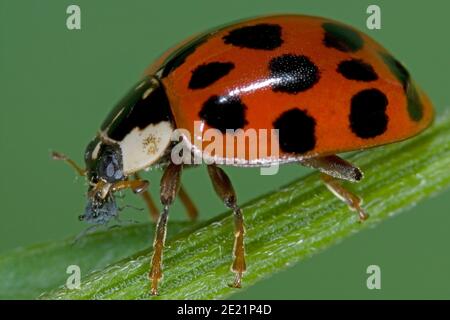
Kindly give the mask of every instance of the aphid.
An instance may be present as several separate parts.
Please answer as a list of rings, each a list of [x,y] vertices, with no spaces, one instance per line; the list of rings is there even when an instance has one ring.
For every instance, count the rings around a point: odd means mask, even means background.
[[[117,219],[118,215],[119,209],[114,198],[112,194],[109,194],[104,201],[95,201],[95,199],[89,198],[86,205],[84,214],[79,216],[79,221],[85,221],[90,224],[97,225],[107,225],[113,218]]]
[[[244,249],[244,220],[232,184],[219,164],[225,163],[237,166],[261,166],[294,162],[321,171],[323,181],[332,192],[359,214],[361,220],[368,218],[361,206],[360,198],[344,188],[337,180],[360,181],[363,176],[362,170],[338,157],[337,153],[368,148],[398,141],[414,136],[429,126],[433,118],[432,104],[423,91],[415,84],[406,68],[384,48],[366,35],[346,25],[324,18],[294,15],[281,15],[246,20],[213,30],[192,38],[166,53],[145,71],[145,76],[113,110],[101,126],[99,132],[88,146],[85,154],[86,170],[81,169],[72,161],[59,153],[54,156],[69,162],[81,174],[86,174],[89,182],[88,203],[85,218],[93,222],[108,219],[117,214],[113,194],[119,190],[130,188],[145,198],[153,217],[158,217],[157,210],[147,191],[148,182],[139,178],[138,171],[159,165],[165,169],[161,181],[160,198],[163,208],[158,220],[150,274],[152,294],[157,294],[158,284],[162,276],[162,255],[169,209],[178,192],[192,217],[196,216],[196,209],[180,185],[183,164],[174,164],[170,155],[174,145],[171,136],[175,129],[186,129],[182,141],[190,152],[213,162],[207,166],[215,190],[226,206],[233,210],[235,225],[235,240],[232,269],[235,274],[234,287],[240,287],[242,276],[246,269]],[[278,129],[279,155],[238,157],[219,152],[209,153],[203,147],[209,142],[202,138],[207,129],[212,129],[226,137],[232,134],[226,130],[249,129]]]

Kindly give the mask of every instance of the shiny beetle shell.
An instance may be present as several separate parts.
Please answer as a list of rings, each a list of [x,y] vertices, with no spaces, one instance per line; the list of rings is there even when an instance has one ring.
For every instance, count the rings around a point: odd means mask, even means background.
[[[156,73],[160,78],[166,92],[177,127],[188,129],[192,135],[190,141],[195,152],[195,140],[201,140],[203,132],[210,128],[223,129],[279,129],[280,152],[279,159],[245,158],[240,163],[259,163],[295,160],[299,158],[332,154],[371,147],[402,140],[415,135],[430,125],[433,118],[433,108],[428,98],[412,79],[406,68],[383,47],[368,36],[347,25],[327,19],[307,16],[285,15],[265,17],[243,21],[195,37],[163,55],[161,59],[147,70],[147,74]],[[195,130],[194,121],[200,122],[201,126]],[[210,142],[204,142],[204,147]]]

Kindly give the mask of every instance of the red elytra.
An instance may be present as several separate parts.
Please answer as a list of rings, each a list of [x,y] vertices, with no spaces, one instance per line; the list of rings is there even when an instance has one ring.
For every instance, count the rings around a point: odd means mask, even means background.
[[[189,129],[191,142],[202,140],[202,132],[210,128],[280,129],[280,161],[322,155],[328,155],[371,147],[402,140],[415,135],[430,125],[433,118],[433,108],[427,96],[414,82],[405,68],[383,47],[368,36],[344,24],[323,18],[294,15],[284,15],[258,18],[237,23],[191,38],[166,53],[145,72],[149,75],[159,74],[167,94],[177,127]],[[198,72],[198,77],[215,77],[207,72],[216,73],[217,78],[206,85],[201,83],[193,89],[189,87]],[[317,79],[302,79],[302,70],[308,72],[312,65]],[[231,121],[217,124],[216,117],[228,118],[243,117],[243,121]],[[221,64],[233,66],[221,73],[213,66]],[[245,160],[264,163],[275,159],[250,159],[247,152]],[[240,103],[242,110],[227,115],[227,105],[237,110]],[[290,78],[284,85],[277,85],[277,79],[284,78]],[[215,155],[217,159],[227,158],[224,150]],[[221,107],[220,101],[228,100],[229,104],[224,103],[220,111],[214,110],[214,106]],[[194,127],[195,120],[204,123],[198,131]],[[278,70],[271,70],[278,60]],[[290,121],[276,121],[284,116]],[[210,108],[202,113],[209,100]],[[204,140],[203,150],[210,143]],[[371,100],[374,105],[365,107]]]

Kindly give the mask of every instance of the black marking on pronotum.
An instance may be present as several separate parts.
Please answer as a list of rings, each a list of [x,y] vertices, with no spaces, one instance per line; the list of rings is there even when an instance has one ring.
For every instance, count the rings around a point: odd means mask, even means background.
[[[327,22],[322,24],[322,26],[325,31],[323,42],[327,47],[336,49],[343,52],[355,52],[359,50],[363,47],[364,43],[363,39],[358,32],[346,26],[340,24]]]
[[[304,153],[313,150],[316,144],[315,129],[316,124],[314,118],[308,115],[307,112],[296,108],[293,108],[283,113],[273,122],[273,128],[278,129],[280,150],[289,153]]]
[[[416,87],[413,83],[409,73],[407,69],[396,59],[391,55],[387,53],[379,53],[392,73],[400,82],[402,85],[405,93],[407,97],[407,107],[408,113],[410,117],[413,121],[420,121],[423,116],[423,105]]]
[[[90,181],[96,174],[96,162],[98,158],[98,154],[97,152],[97,157],[94,158],[93,153],[97,146],[101,141],[100,139],[97,135],[87,146],[85,150],[84,158],[86,166],[87,176]],[[98,181],[93,181],[94,183]]]
[[[211,34],[207,33],[191,41],[180,48],[168,57],[164,63],[164,66],[162,71],[161,78],[165,78],[172,72],[184,63],[187,58],[202,44],[206,42],[208,38]]]
[[[339,73],[349,80],[363,81],[365,82],[374,81],[378,79],[378,75],[377,74],[371,65],[359,59],[350,59],[352,60],[347,60],[340,62],[338,66],[337,71]]]
[[[314,86],[319,81],[320,75],[318,67],[307,57],[303,55],[286,54],[273,58],[269,63],[269,69],[273,82],[272,87],[273,91],[294,94],[307,90]]]
[[[102,130],[108,128],[107,134],[112,140],[120,141],[135,128],[143,129],[151,124],[157,124],[163,121],[172,121],[172,117],[168,98],[162,85],[154,85],[149,79],[145,84],[135,89],[132,89],[128,95],[122,100],[110,114],[102,126]],[[148,90],[153,90],[147,95],[144,99],[144,93]],[[152,89],[150,88],[156,86]]]
[[[253,49],[264,50],[273,50],[281,46],[283,42],[281,35],[281,26],[276,24],[269,24],[264,23],[251,26],[246,26],[236,29],[230,31],[227,35],[223,37],[224,44],[230,44],[237,47]]]
[[[225,76],[234,68],[234,64],[230,62],[211,62],[206,64],[202,64],[192,71],[191,79],[190,80],[188,86],[191,89],[202,89],[207,87],[220,79]]]
[[[219,96],[213,95],[203,105],[199,113],[199,117],[202,119],[211,127],[219,130],[224,134],[228,128],[233,130],[242,129],[248,123],[245,117],[246,110],[246,106],[243,104],[238,96]]]
[[[387,129],[388,121],[388,117],[386,113],[386,109],[388,104],[388,100],[384,93],[377,89],[367,89],[359,92],[352,97],[351,102],[351,108],[349,120],[351,130],[359,137],[364,139],[376,137],[384,133]]]

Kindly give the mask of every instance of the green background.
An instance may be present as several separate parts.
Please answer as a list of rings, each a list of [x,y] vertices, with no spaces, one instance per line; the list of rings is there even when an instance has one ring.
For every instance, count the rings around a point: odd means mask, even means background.
[[[325,16],[351,24],[373,36],[407,65],[415,78],[429,94],[439,112],[449,106],[448,84],[450,47],[447,22],[450,3],[441,0],[415,1],[305,1],[296,0],[276,1],[195,1],[99,1],[26,1],[0,0],[0,64],[0,153],[1,174],[0,205],[0,253],[36,242],[61,239],[79,232],[86,227],[76,219],[84,207],[84,181],[75,177],[73,172],[62,163],[51,161],[48,152],[54,149],[68,154],[78,162],[82,161],[85,147],[112,106],[136,81],[145,67],[167,48],[190,35],[230,21],[262,14],[283,13],[298,13]],[[298,299],[323,298],[450,298],[450,218],[449,214],[450,190],[422,203],[412,210],[390,219],[376,228],[360,233],[308,260],[238,293],[234,298]],[[260,176],[258,170],[231,168],[227,170],[238,192],[241,203],[290,181],[309,171],[293,166],[284,166],[277,176]],[[184,172],[183,182],[198,205],[203,219],[225,210],[212,191],[204,166]],[[366,9],[369,4],[380,4],[382,11],[382,29],[374,31],[365,29]],[[82,13],[82,31],[69,31],[66,27],[66,8],[71,3],[80,5]],[[372,264],[380,265],[382,274],[382,290],[368,290],[366,286],[366,267]],[[160,172],[152,172],[145,175],[151,182],[151,192],[157,197]],[[148,215],[128,209],[122,216],[144,220]],[[171,213],[173,220],[186,219],[178,202]],[[144,207],[131,193],[123,201]]]

